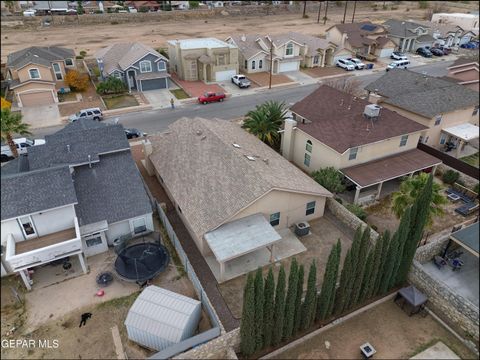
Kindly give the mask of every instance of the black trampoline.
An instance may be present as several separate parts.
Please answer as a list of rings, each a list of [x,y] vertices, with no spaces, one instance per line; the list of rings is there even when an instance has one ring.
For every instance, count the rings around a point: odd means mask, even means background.
[[[127,281],[137,282],[144,282],[152,279],[165,270],[169,262],[169,256],[168,252],[164,246],[159,244],[146,242],[147,243],[140,243],[129,246],[121,250],[115,262],[115,267],[116,271],[121,278]]]

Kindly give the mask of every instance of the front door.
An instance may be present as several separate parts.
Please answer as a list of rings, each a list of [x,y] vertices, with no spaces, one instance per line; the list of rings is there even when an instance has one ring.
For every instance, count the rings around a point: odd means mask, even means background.
[[[36,229],[32,220],[31,216],[26,216],[18,219],[21,228],[24,235],[25,239],[29,239],[33,238],[38,237]]]
[[[129,71],[128,74],[128,79],[129,89],[137,90],[136,84],[135,71]]]

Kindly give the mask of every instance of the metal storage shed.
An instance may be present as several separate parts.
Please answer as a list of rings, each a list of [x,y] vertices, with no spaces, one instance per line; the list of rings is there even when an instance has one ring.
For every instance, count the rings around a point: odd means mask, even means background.
[[[173,292],[152,285],[144,289],[133,304],[128,313],[125,323],[129,339],[139,344],[148,348],[160,351],[172,345],[180,342],[192,336],[197,328],[201,315],[201,302]]]

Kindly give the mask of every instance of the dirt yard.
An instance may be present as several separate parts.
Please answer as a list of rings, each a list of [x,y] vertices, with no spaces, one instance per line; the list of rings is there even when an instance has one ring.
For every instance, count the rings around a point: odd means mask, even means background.
[[[424,318],[419,315],[409,317],[392,299],[347,321],[308,340],[303,343],[280,354],[275,358],[282,359],[361,359],[359,346],[368,342],[375,348],[377,352],[374,358],[385,359],[402,359],[409,358],[437,342],[441,341],[463,359],[471,359],[478,358],[456,338],[430,316]],[[326,348],[325,343],[330,341],[330,349]]]

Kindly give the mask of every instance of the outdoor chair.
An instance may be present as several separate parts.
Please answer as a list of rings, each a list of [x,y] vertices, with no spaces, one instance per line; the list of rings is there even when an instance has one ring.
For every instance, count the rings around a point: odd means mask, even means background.
[[[479,208],[479,204],[478,204],[474,202],[469,202],[455,209],[455,211],[465,217],[471,214]]]

